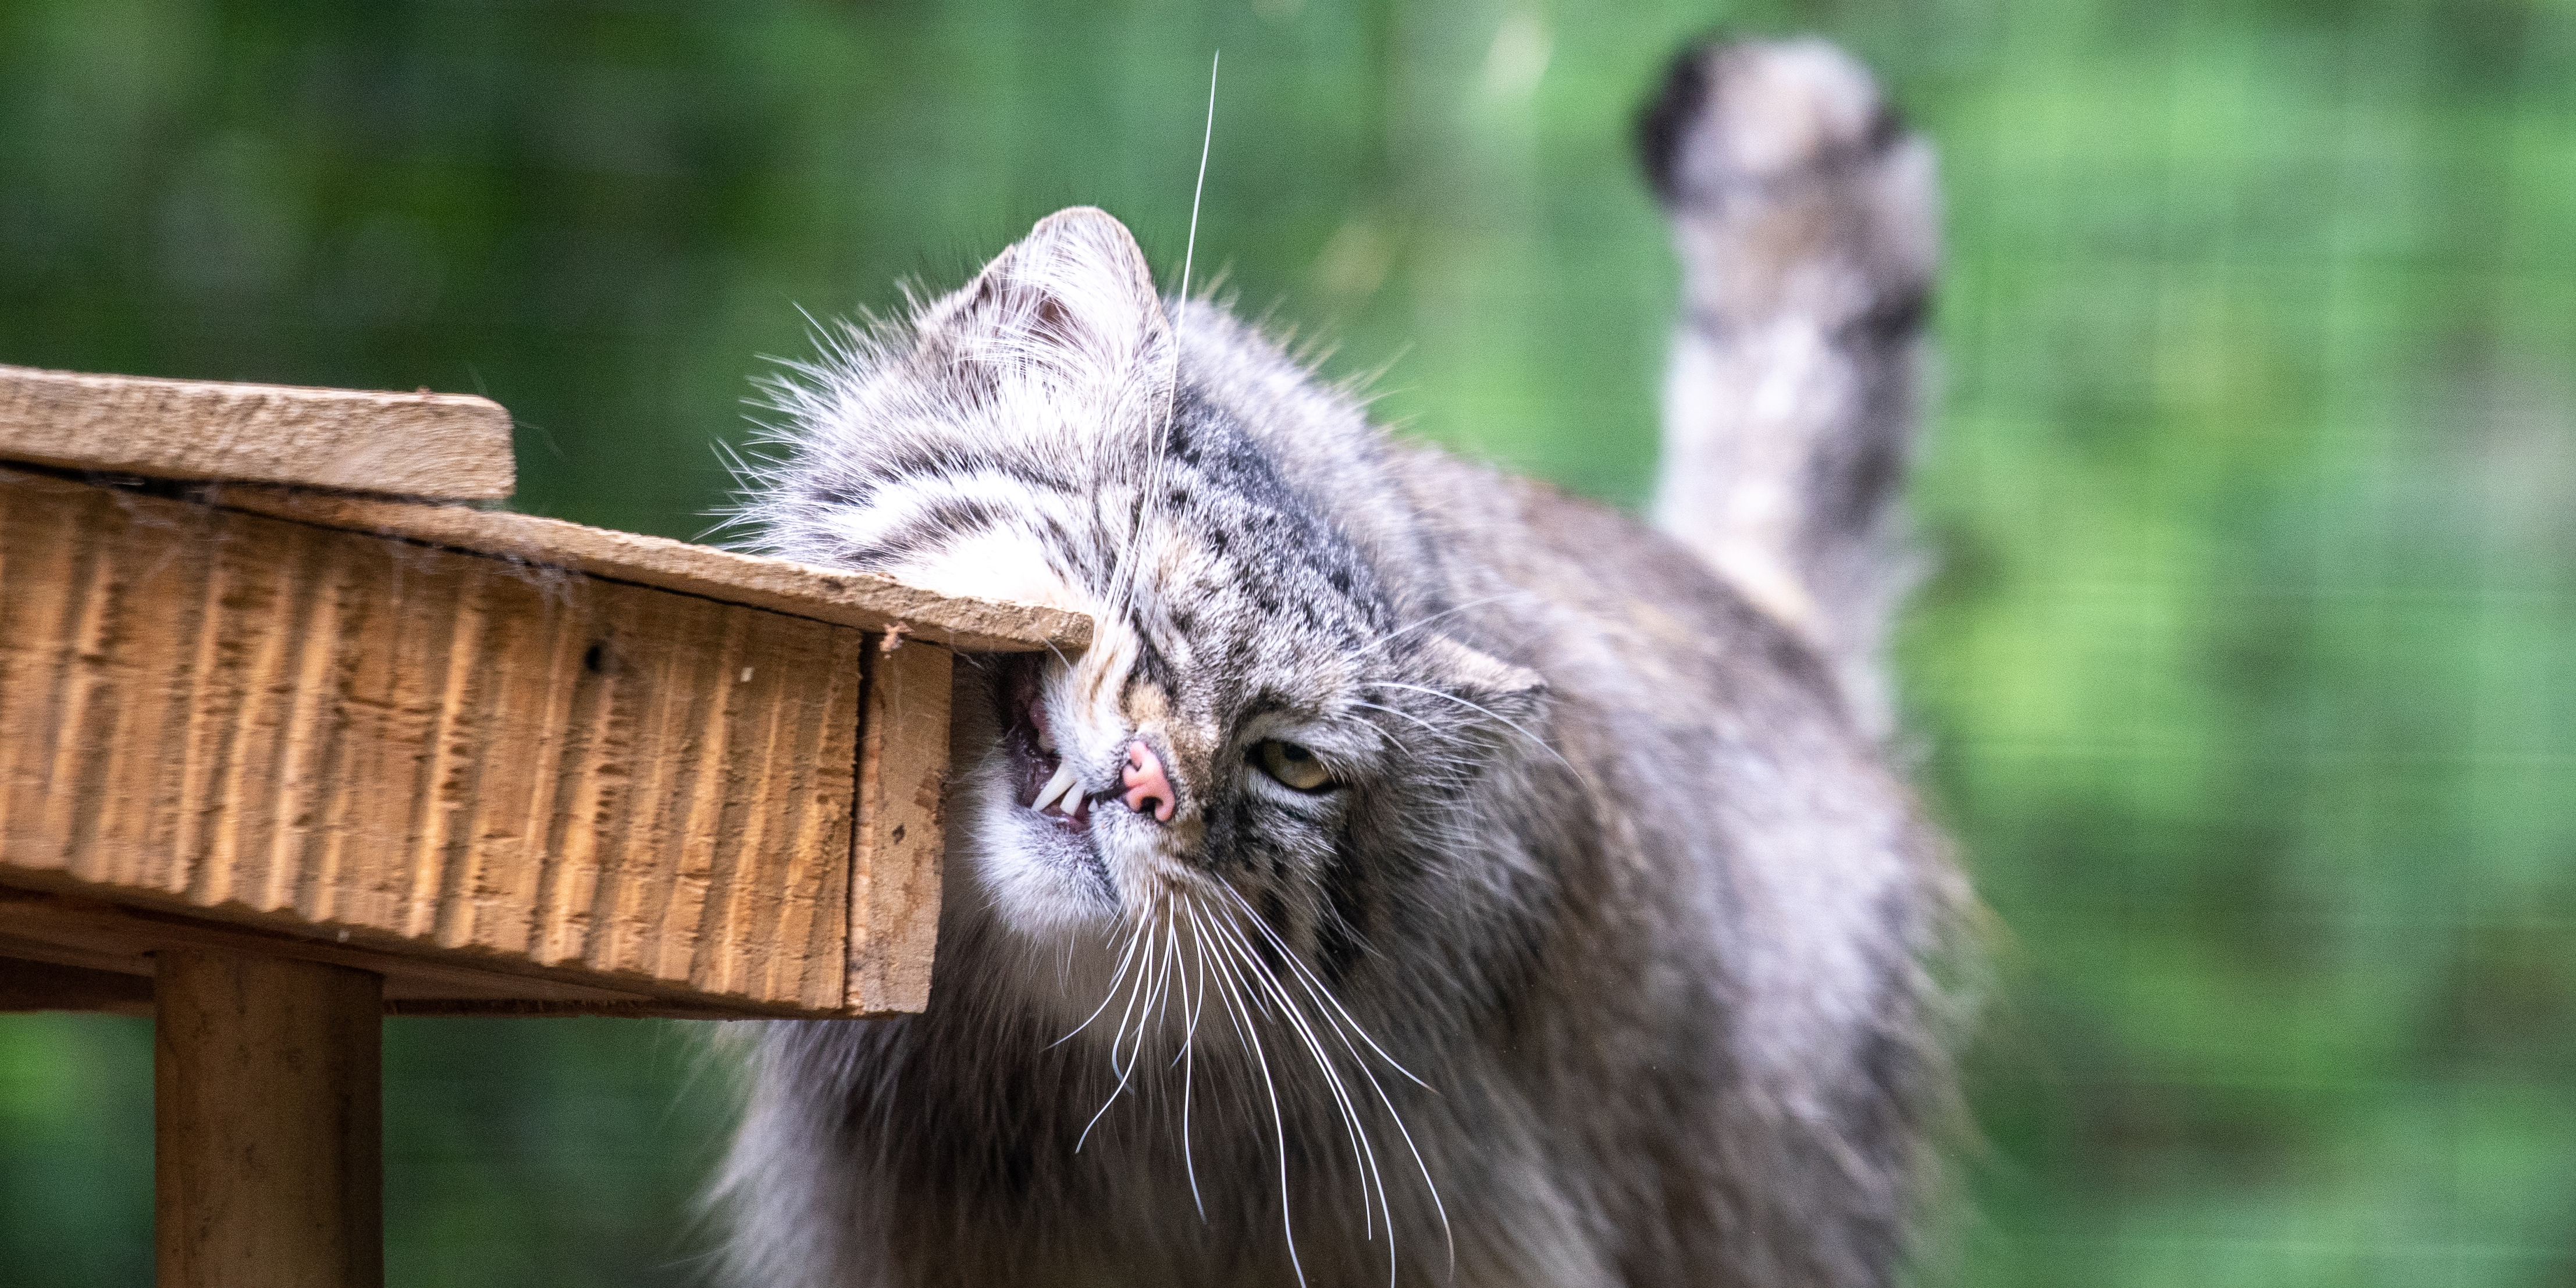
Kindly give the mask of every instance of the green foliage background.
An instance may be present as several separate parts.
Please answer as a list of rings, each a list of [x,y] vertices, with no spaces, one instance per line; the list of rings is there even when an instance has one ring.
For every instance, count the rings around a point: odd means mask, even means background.
[[[414,0],[368,3],[0,0],[0,362],[109,372],[488,392],[519,416],[523,509],[694,537],[727,486],[712,443],[742,441],[748,376],[807,348],[805,319],[894,303],[897,278],[950,283],[1053,207],[1094,201],[1125,217],[1168,272],[1180,262],[1209,51],[1226,54],[1198,259],[1279,324],[1340,339],[1336,371],[1375,369],[1394,423],[1623,505],[1645,492],[1673,265],[1623,151],[1626,113],[1676,41],[1713,25],[1827,33],[1871,60],[1945,157],[1951,247],[1938,320],[1947,384],[1915,493],[1933,565],[1901,650],[1923,778],[1993,908],[1996,971],[1973,1064],[1978,1121],[1948,1272],[1974,1284],[2503,1286],[2576,1283],[2576,462],[2576,6],[2561,0],[1934,0],[1918,3],[1581,5],[1523,0],[1262,0],[1246,5]],[[730,1084],[685,1027],[611,1021],[388,1023],[389,1247],[392,1283],[688,1283],[702,1266],[688,1195],[719,1149]],[[0,1284],[141,1284],[149,1277],[149,1026],[107,1017],[0,1016]]]

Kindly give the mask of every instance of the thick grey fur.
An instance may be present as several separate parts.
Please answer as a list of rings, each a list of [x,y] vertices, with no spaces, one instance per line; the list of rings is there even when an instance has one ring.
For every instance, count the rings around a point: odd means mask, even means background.
[[[1354,402],[1210,304],[1158,300],[1126,231],[1094,210],[1054,215],[964,289],[848,341],[781,392],[783,457],[755,479],[746,512],[770,549],[815,562],[946,579],[990,575],[1098,613],[1103,643],[1039,671],[1038,705],[1090,810],[1080,835],[1028,808],[1003,736],[1018,692],[1003,667],[962,666],[947,887],[930,1009],[915,1018],[767,1025],[746,1046],[754,1094],[723,1183],[732,1281],[748,1285],[1100,1284],[1878,1285],[1903,1275],[1950,1097],[1938,973],[1966,895],[1887,755],[1873,649],[1896,585],[1892,511],[1908,428],[1920,307],[1929,269],[1930,186],[1921,144],[1889,124],[1865,75],[1822,45],[1716,45],[1686,53],[1642,134],[1691,273],[1683,347],[1799,326],[1825,337],[1800,359],[1854,398],[1806,413],[1785,448],[1724,441],[1778,419],[1717,415],[1668,458],[1660,514],[1682,541],[1585,502],[1378,434]],[[1136,740],[1162,755],[1182,800],[1166,825],[1119,804],[1119,754]],[[1260,741],[1293,736],[1333,767],[1331,791],[1292,793],[1254,766]],[[1736,529],[1698,509],[1754,485],[1790,497],[1790,520]],[[1717,386],[1667,391],[1691,415],[1749,396]],[[1797,192],[1803,225],[1736,216]],[[1729,578],[1766,558],[1789,580],[1749,590]],[[1678,369],[1749,376],[1742,353]],[[1833,288],[1755,290],[1713,272]]]

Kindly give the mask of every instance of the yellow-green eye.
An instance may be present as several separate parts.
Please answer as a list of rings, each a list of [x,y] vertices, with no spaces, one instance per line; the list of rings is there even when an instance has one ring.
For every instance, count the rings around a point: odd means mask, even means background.
[[[1265,740],[1254,748],[1254,761],[1266,773],[1281,784],[1302,792],[1319,792],[1335,785],[1323,764],[1304,746],[1277,740]]]

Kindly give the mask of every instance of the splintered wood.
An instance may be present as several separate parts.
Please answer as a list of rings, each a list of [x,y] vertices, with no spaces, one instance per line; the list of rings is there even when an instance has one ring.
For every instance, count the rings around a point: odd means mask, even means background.
[[[946,652],[923,642],[875,655],[876,639],[845,625],[477,555],[0,469],[0,883],[48,892],[56,903],[0,919],[0,954],[113,970],[119,946],[149,945],[153,917],[180,914],[272,934],[271,948],[386,973],[388,996],[560,999],[565,1010],[812,1015],[917,1009],[924,1003],[937,898],[937,784],[945,766]],[[896,739],[883,809],[906,820],[869,836],[862,901],[852,897],[864,655],[876,671],[915,670],[940,707],[914,732],[933,760],[903,739],[901,702],[871,736]],[[45,932],[105,915],[125,918],[101,929]],[[453,977],[480,972],[503,983],[457,988]],[[106,956],[27,948],[30,938]],[[127,904],[106,911],[63,895]]]

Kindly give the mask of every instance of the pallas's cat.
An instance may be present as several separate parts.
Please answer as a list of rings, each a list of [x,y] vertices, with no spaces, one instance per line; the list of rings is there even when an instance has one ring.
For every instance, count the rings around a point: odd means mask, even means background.
[[[742,1284],[1880,1284],[1900,1273],[1946,1092],[1933,964],[1964,896],[1890,761],[1874,652],[1900,577],[1892,536],[1935,233],[1929,149],[1896,125],[1864,72],[1826,45],[1804,42],[1695,48],[1679,59],[1639,133],[1685,267],[1655,531],[1610,511],[1378,433],[1355,403],[1211,303],[1163,298],[1127,229],[1096,209],[1049,216],[960,290],[848,339],[784,392],[785,451],[758,479],[748,512],[772,551],[949,591],[1063,605],[1097,619],[1086,651],[960,665],[944,903],[928,1011],[896,1020],[770,1024],[750,1045],[754,1096],[725,1177],[731,1271]]]

